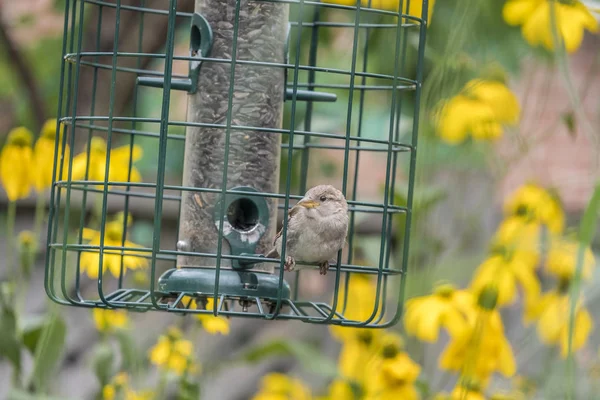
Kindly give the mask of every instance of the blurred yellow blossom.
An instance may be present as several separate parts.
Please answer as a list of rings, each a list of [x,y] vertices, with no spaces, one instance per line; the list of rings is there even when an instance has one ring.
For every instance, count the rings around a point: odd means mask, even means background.
[[[134,251],[129,250],[104,250],[102,262],[102,274],[108,269],[114,277],[119,277],[122,263],[123,264],[123,274],[129,269],[134,270],[147,267],[148,263],[147,259],[143,258],[144,253]],[[119,213],[113,219],[106,223],[104,235],[104,246],[111,246],[133,248],[141,246],[127,240],[123,244],[124,228],[124,220],[123,213]],[[80,263],[81,272],[86,273],[91,279],[97,279],[100,263],[100,252],[97,250],[92,252],[87,251],[81,252]],[[100,232],[89,228],[84,228],[82,234],[82,238],[87,241],[89,245],[96,246],[100,245],[101,237]],[[128,218],[127,226],[131,225],[131,218]]]
[[[11,130],[8,135],[6,142],[0,153],[0,181],[6,192],[9,201],[14,201],[25,198],[30,194],[34,170],[33,165],[33,152],[32,148],[33,136],[29,130],[23,127],[18,127]]]
[[[500,82],[475,79],[467,83],[459,94],[444,102],[439,111],[438,128],[438,133],[441,139],[451,144],[457,144],[466,140],[469,134],[476,140],[491,140],[499,138],[502,134],[502,125],[514,125],[519,121],[520,108],[517,98],[504,84]]]
[[[339,379],[336,379],[332,382],[331,382],[328,388],[328,392],[326,396],[320,396],[315,399],[317,400],[359,400],[359,395],[353,389],[352,385],[347,381]]]
[[[113,332],[120,329],[127,327],[129,320],[128,316],[126,311],[122,310],[113,310],[109,309],[93,308],[93,317],[97,330],[101,332]]]
[[[398,0],[360,0],[361,7],[368,7],[376,9],[383,9],[393,11],[398,11],[400,3]],[[410,2],[408,11],[408,15],[418,17],[422,17],[423,2],[415,0]],[[323,0],[324,3],[330,3],[351,6],[357,6],[357,0]],[[435,0],[430,0],[428,7],[428,21],[431,22],[432,13],[435,4]],[[406,12],[405,1],[403,12]]]
[[[519,216],[530,222],[538,222],[546,225],[551,233],[560,233],[564,230],[565,217],[561,206],[556,198],[543,188],[533,183],[529,183],[521,186],[504,202],[504,211],[505,215]]]
[[[482,382],[487,381],[493,372],[497,371],[508,377],[514,375],[516,368],[513,352],[504,334],[504,328],[501,317],[496,308],[498,296],[497,288],[487,286],[479,295],[477,303],[477,316],[469,321],[469,327],[452,339],[440,357],[439,365],[441,369],[459,371]]]
[[[567,356],[568,350],[570,303],[570,297],[568,293],[568,283],[561,282],[558,289],[543,294],[537,301],[529,303],[524,316],[526,322],[537,320],[537,333],[543,343],[549,345],[560,345],[561,349],[561,354],[564,359]],[[579,300],[575,312],[575,321],[572,342],[572,351],[574,352],[582,348],[586,343],[593,328],[593,321],[588,311],[582,305]]]
[[[154,396],[151,391],[137,392],[133,390],[129,387],[129,375],[125,372],[121,372],[115,376],[109,384],[105,385],[102,389],[102,400],[114,400],[118,399],[127,400],[151,400]]]
[[[366,374],[369,378],[366,381],[364,400],[395,400],[399,399],[408,400],[415,400],[419,399],[419,395],[414,384],[420,373],[421,368],[406,353],[392,347],[386,347],[382,355],[370,364]]]
[[[312,400],[311,390],[299,380],[280,373],[269,373],[262,378],[260,385],[259,392],[252,397],[252,400]]]
[[[436,286],[432,295],[418,297],[410,299],[406,302],[404,321],[405,328],[408,333],[415,336],[421,340],[429,342],[433,342],[437,341],[440,328],[444,327],[449,333],[452,336],[459,334],[467,325],[467,320],[474,311],[472,295],[468,291],[462,290],[456,290],[450,283]]]
[[[72,167],[72,180],[81,180],[85,179],[86,167],[88,167],[88,181],[104,181],[106,176],[105,171],[107,159],[107,145],[105,140],[100,137],[93,137],[90,144],[89,165],[88,162],[88,153],[82,153],[74,157]],[[132,164],[142,158],[143,154],[142,148],[136,145],[131,149],[129,145],[125,145],[111,150],[110,155],[108,181],[113,182],[141,182],[141,175],[137,169],[132,165],[130,170],[129,165],[131,160]]]
[[[457,383],[450,396],[448,400],[485,400],[485,396],[482,392],[482,388],[476,379],[465,378],[459,378],[459,382]]]
[[[494,236],[490,247],[493,253],[509,253],[513,254],[528,264],[535,267],[539,262],[541,247],[541,227],[539,223],[527,221],[518,216],[509,216],[501,222]]]
[[[476,270],[472,278],[471,285],[474,295],[478,296],[483,290],[491,285],[495,286],[498,291],[498,306],[501,306],[512,303],[516,298],[517,290],[517,283],[521,286],[525,295],[531,298],[538,298],[540,291],[540,284],[535,272],[535,265],[530,264],[528,258],[519,256],[519,253],[509,253],[507,254],[491,254]]]
[[[578,242],[560,238],[552,240],[546,263],[546,271],[560,279],[572,279],[575,275],[580,244]],[[592,275],[593,270],[595,266],[595,260],[593,254],[589,247],[584,250],[584,254],[581,275],[582,279],[589,279]]]
[[[46,121],[41,130],[40,135],[35,144],[33,156],[35,169],[33,173],[34,185],[37,192],[42,192],[50,187],[52,183],[52,178],[54,165],[55,151],[55,141],[59,139],[59,154],[63,154],[62,147],[62,139],[64,132],[64,127],[61,123],[59,134],[56,134],[57,119],[51,119]],[[69,148],[67,144],[65,147],[62,179],[66,179],[68,172]],[[60,164],[57,164],[57,177],[60,171]]]
[[[381,301],[377,310],[375,309],[376,295],[376,286],[371,277],[363,274],[353,274],[348,276],[349,281],[348,286],[348,295],[344,315],[345,319],[350,320],[364,322],[371,318],[374,313],[376,317],[380,313]],[[372,329],[366,328],[345,327],[336,325],[331,325],[330,330],[333,336],[340,340],[352,339],[363,332],[372,331]],[[341,284],[337,299],[338,309],[341,309],[344,304],[345,294],[345,285]]]
[[[219,334],[228,335],[230,331],[229,322],[226,317],[206,314],[195,314],[196,317],[200,322],[206,331],[211,334]],[[197,300],[186,295],[183,300],[184,304],[189,304],[189,309],[194,310],[198,309]],[[207,297],[205,310],[214,311],[214,299],[211,297]]]
[[[191,372],[196,372],[199,367],[194,361],[193,350],[193,346],[191,341],[183,339],[181,331],[175,327],[170,327],[168,331],[167,335],[161,335],[156,344],[150,351],[150,359],[152,363],[168,371],[174,372],[177,376],[182,376],[186,371]]]
[[[565,47],[568,52],[573,52],[579,48],[582,42],[585,30],[595,33],[598,29],[598,22],[583,3],[577,0],[562,1],[540,0],[510,0],[504,5],[503,12],[504,19],[509,25],[520,26],[523,36],[531,46],[541,45],[552,51],[554,47],[554,41],[552,32],[551,13],[552,3],[555,7],[556,27],[559,36],[564,42]]]
[[[365,365],[376,356],[376,349],[378,345],[375,341],[377,336],[365,331],[353,339],[347,339],[342,342],[342,348],[339,356],[338,367],[340,375],[346,379],[350,380],[362,385],[366,378],[364,371]]]

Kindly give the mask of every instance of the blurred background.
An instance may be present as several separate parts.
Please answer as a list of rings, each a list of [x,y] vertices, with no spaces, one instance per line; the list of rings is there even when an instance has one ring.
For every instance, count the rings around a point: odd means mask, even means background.
[[[404,321],[386,330],[400,353],[413,361],[394,360],[389,378],[376,350],[354,349],[349,334],[317,324],[239,319],[180,317],[156,312],[103,314],[82,308],[57,306],[49,301],[44,290],[47,190],[7,190],[21,163],[34,165],[37,150],[24,158],[12,147],[37,146],[47,128],[54,139],[56,124],[44,125],[57,116],[66,0],[0,0],[0,142],[4,150],[0,159],[0,255],[0,279],[15,285],[3,287],[0,333],[0,398],[29,399],[197,398],[210,399],[345,399],[488,398],[501,393],[508,398],[597,398],[600,364],[598,325],[600,310],[596,265],[598,203],[593,196],[600,179],[600,72],[599,2],[568,0],[431,0],[424,61],[414,211],[405,298],[434,299],[442,280],[479,297],[487,284],[496,285],[501,331],[510,345],[516,367],[504,369],[506,358],[479,375],[438,361],[456,338],[439,303],[434,304],[434,327],[447,329],[430,341],[424,331]],[[524,278],[511,260],[489,269],[494,248],[512,216],[543,230],[552,239],[536,257],[531,275]],[[329,89],[339,97],[335,103],[315,103],[310,130],[342,135],[356,133],[360,102],[356,100],[348,128],[348,90]],[[137,116],[160,117],[162,91],[146,87],[134,92],[134,79],[122,79],[116,87],[114,114],[127,116],[135,106]],[[349,69],[353,53],[353,29],[324,28],[320,30],[317,58],[319,67]],[[363,137],[385,140],[389,137],[391,91],[372,91],[365,94],[361,128]],[[361,157],[356,196],[361,201],[382,202],[385,181],[386,153],[366,152]],[[327,181],[341,188],[344,160],[342,151],[315,148],[310,154],[308,187]],[[92,68],[82,69],[77,109],[95,108],[96,116],[108,114],[110,71],[98,72],[96,93],[91,94]],[[364,264],[378,266],[382,216],[366,213],[356,220],[356,238]],[[394,31],[374,28],[369,38],[368,72],[393,74]],[[100,34],[96,22],[99,7],[87,7],[82,30],[83,43],[99,37],[102,50],[111,52],[115,37],[114,12],[107,7]],[[131,211],[133,218],[127,239],[147,247],[152,245],[154,201],[138,201]],[[164,53],[168,19],[151,15],[145,19],[144,53]],[[141,136],[135,142],[144,152],[135,164],[144,182],[156,182],[157,139]],[[305,297],[329,301],[334,277],[307,271],[298,288]],[[184,141],[168,141],[166,184],[182,184]],[[280,191],[290,177],[293,194],[300,194],[301,153],[288,160],[285,149],[282,153]],[[119,50],[136,49],[141,20],[133,13],[123,13]],[[406,93],[398,130],[401,143],[411,142],[415,93]],[[162,236],[165,243],[176,243],[179,209],[165,201]],[[407,41],[405,78],[415,79],[419,29]],[[188,93],[172,90],[170,120],[185,121]],[[307,63],[311,32],[306,28],[296,49],[297,30],[292,31],[290,61],[299,50],[301,63]],[[188,55],[189,19],[178,19],[175,55]],[[322,21],[354,22],[354,11],[322,7]],[[408,180],[407,159],[398,166],[396,202],[402,206]],[[392,263],[400,259],[403,222],[394,220]],[[315,7],[306,7],[302,17],[297,5],[290,6],[290,21],[310,21]],[[555,291],[574,306],[554,309],[545,295]],[[346,79],[323,73],[315,78],[322,84],[348,83]],[[162,61],[146,57],[139,68],[162,71]],[[295,129],[305,129],[305,103],[296,110]],[[369,23],[396,24],[395,16],[370,15]],[[167,10],[164,0],[144,0],[144,7]],[[131,271],[130,279],[147,285],[148,273]],[[291,128],[291,101],[284,108],[283,127]],[[175,61],[174,74],[187,75],[187,61]],[[551,317],[529,309],[537,303],[553,309]],[[194,1],[179,0],[178,11],[193,12]],[[372,8],[398,10],[398,3],[379,1]],[[421,1],[413,0],[408,13],[421,17]],[[158,133],[158,124],[140,123],[136,129]],[[544,317],[556,322],[556,334],[547,334]],[[185,135],[184,127],[170,126],[169,134]],[[128,143],[122,136],[114,140],[113,149]],[[24,127],[34,135],[14,134],[17,127]],[[575,354],[561,354],[571,340]],[[76,155],[84,151],[85,141],[77,143]],[[476,347],[474,337],[468,337],[466,348]],[[110,214],[118,213],[120,205],[110,204]],[[318,144],[335,143],[334,139],[319,138]],[[140,1],[123,0],[123,4],[140,5]],[[511,240],[518,242],[522,237],[510,232]],[[524,315],[537,314],[524,324]],[[291,161],[292,177],[285,173]]]

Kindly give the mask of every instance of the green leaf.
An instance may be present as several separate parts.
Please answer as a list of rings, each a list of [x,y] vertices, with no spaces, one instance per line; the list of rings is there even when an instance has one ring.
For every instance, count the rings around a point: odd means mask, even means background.
[[[181,379],[180,384],[176,399],[179,400],[199,400],[201,391],[199,382],[192,382],[187,379]]]
[[[113,374],[114,355],[111,346],[105,343],[101,343],[96,346],[94,350],[93,361],[93,367],[96,377],[97,377],[101,387],[102,387],[108,384]]]
[[[66,324],[60,315],[54,310],[50,315],[47,323],[42,331],[36,347],[33,371],[31,377],[31,383],[38,392],[44,392],[51,378],[57,369],[57,365],[61,358],[64,348],[66,333]]]
[[[338,372],[336,364],[330,359],[322,355],[321,351],[313,346],[292,340],[274,340],[262,346],[256,347],[245,353],[242,357],[245,361],[255,363],[270,357],[277,356],[290,356],[295,357],[306,370],[323,377],[334,378],[338,376]]]
[[[16,336],[16,317],[13,310],[4,308],[0,312],[0,358],[6,358],[12,363],[17,375],[20,374],[21,362],[21,346]]]
[[[35,354],[35,351],[43,330],[43,329],[47,323],[47,318],[43,316],[31,316],[23,318],[22,323],[21,333],[22,337],[21,340],[24,346],[33,354]]]
[[[580,240],[582,244],[586,246],[590,246],[595,232],[595,228],[600,211],[600,184],[597,184],[595,188],[591,199],[584,213],[582,220],[580,224]]]
[[[120,370],[129,371],[133,374],[137,374],[141,367],[142,361],[136,345],[133,339],[127,331],[119,330],[115,334],[119,344],[120,353],[122,358],[122,364]]]

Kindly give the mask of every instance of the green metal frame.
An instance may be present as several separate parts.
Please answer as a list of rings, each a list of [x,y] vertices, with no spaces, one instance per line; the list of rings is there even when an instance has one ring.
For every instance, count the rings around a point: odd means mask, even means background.
[[[308,322],[360,327],[386,327],[395,324],[401,316],[408,255],[415,174],[417,139],[427,20],[392,11],[299,0],[254,0],[286,2],[296,8],[301,19],[307,7],[313,10],[311,21],[290,21],[291,29],[310,31],[308,63],[302,65],[300,50],[282,64],[235,59],[226,60],[210,58],[211,30],[200,15],[177,12],[177,0],[168,0],[168,10],[147,8],[145,0],[138,6],[122,5],[120,0],[66,0],[66,6],[58,115],[66,133],[62,138],[62,149],[69,143],[70,154],[61,154],[57,137],[49,216],[45,289],[51,299],[60,304],[87,307],[122,308],[138,311],[156,310],[180,313],[200,313],[268,319],[292,319]],[[345,261],[338,255],[332,303],[298,298],[299,274],[295,272],[292,286],[284,280],[283,261],[272,259],[254,253],[254,247],[243,244],[235,234],[223,235],[228,205],[237,199],[252,199],[259,212],[260,222],[268,224],[265,198],[283,199],[279,207],[288,210],[292,201],[302,196],[291,194],[291,178],[280,193],[261,193],[248,188],[220,189],[187,187],[165,184],[165,173],[168,141],[184,141],[186,136],[169,133],[169,127],[207,126],[224,129],[226,137],[225,165],[227,165],[229,136],[232,129],[260,131],[277,135],[288,135],[290,141],[282,146],[289,160],[300,151],[301,163],[300,194],[307,189],[308,168],[311,149],[335,149],[344,151],[343,187],[349,204],[350,228],[348,237],[349,255]],[[231,118],[231,102],[227,120],[220,124],[205,124],[169,120],[170,90],[193,91],[201,63],[255,64],[271,68],[284,68],[290,75],[286,90],[286,100],[291,102],[289,128],[268,128],[235,125]],[[99,252],[100,264],[105,252],[127,252],[125,236],[120,246],[105,246],[108,196],[122,198],[125,214],[129,212],[131,197],[154,199],[153,243],[151,247],[134,249],[150,260],[148,288],[127,287],[122,268],[117,280],[99,274],[94,291],[86,287],[81,277],[79,261],[82,252]],[[218,193],[223,199],[214,216],[220,232],[216,253],[195,255],[215,258],[215,269],[171,269],[159,279],[158,262],[175,267],[176,256],[184,251],[161,243],[163,204],[170,201],[180,205],[181,197],[170,192]],[[157,139],[158,151],[156,183],[129,183],[115,188],[107,178],[101,182],[71,179],[75,142],[75,128],[79,136],[87,131],[88,155],[90,139],[95,131],[105,133],[109,149],[116,136],[128,138],[131,153],[137,136]],[[354,171],[349,185],[351,153],[354,165],[359,166],[361,153],[373,152],[386,156],[384,203],[357,201],[358,166]],[[318,32],[324,28],[348,29],[353,31],[352,63],[347,70],[320,67],[317,61]],[[367,213],[382,214],[380,257],[377,265],[355,265],[352,258],[355,241],[356,215]],[[363,137],[363,109],[368,91],[391,93],[390,128],[387,140]],[[332,91],[349,91],[346,135],[312,131],[312,118],[317,101],[340,101]],[[90,115],[84,115],[77,109],[81,69],[85,68],[93,70],[92,93],[96,91],[99,71],[109,71],[111,75],[109,115],[95,115],[96,97],[92,99]],[[356,273],[376,276],[375,302],[372,314],[366,320],[356,321],[345,317],[349,284]],[[377,29],[395,29],[394,75],[368,72],[369,37]],[[86,210],[88,193],[101,193],[100,242],[98,246],[83,244],[84,212],[75,221],[71,211],[74,192],[81,192],[81,209]],[[96,36],[95,51],[82,51],[83,27],[86,23],[103,24],[103,12],[106,8],[116,11],[115,39],[112,52],[100,51],[100,34]],[[160,54],[143,54],[144,19],[150,13],[169,18],[165,52]],[[137,79],[131,116],[115,115],[115,88],[118,73],[135,74]],[[137,53],[118,50],[121,11],[136,12],[141,21]],[[164,87],[160,119],[138,115],[139,86]],[[174,56],[176,17],[183,18],[200,32],[192,33],[189,57]],[[390,235],[393,215],[402,215],[405,219],[400,269],[390,266],[391,246]],[[404,92],[414,92],[412,135],[408,143],[400,141],[399,128]],[[408,157],[407,205],[394,204],[399,157]],[[404,77],[408,35],[418,35],[417,75],[414,79]],[[354,15],[354,23],[321,21],[323,8],[343,10]],[[203,299],[212,297],[216,305],[213,310],[188,310],[187,296]],[[268,274],[247,270],[254,264],[266,261],[279,262],[279,273]],[[317,82],[316,73],[348,76],[349,84],[326,84]],[[164,74],[141,68],[141,58],[164,60]],[[179,60],[189,61],[191,70],[188,76],[173,75],[173,62]],[[362,22],[361,17],[396,16],[396,23]],[[159,124],[159,133],[139,130],[139,123]],[[298,108],[303,100],[305,108],[303,130],[298,129]],[[358,93],[359,113],[357,123],[352,120],[354,93]],[[137,58],[137,68],[120,66],[118,60],[127,58]],[[97,21],[86,21],[86,9],[97,7]],[[233,260],[234,270],[221,269],[222,259]],[[233,248],[231,254],[222,254],[223,239]],[[336,139],[340,144],[321,144],[314,139]],[[295,49],[301,49],[302,35],[296,34]],[[347,296],[340,302],[337,294],[343,286]],[[73,224],[77,226],[75,239],[68,235]],[[68,172],[65,180],[56,179],[66,167]],[[423,0],[423,15],[427,16],[428,0]],[[400,9],[407,9],[409,1],[400,0]],[[225,167],[222,187],[227,188],[227,171]],[[308,71],[306,82],[300,79],[300,71]],[[287,234],[287,221],[283,220],[283,241]],[[292,177],[292,165],[289,161],[286,174]],[[385,81],[387,84],[369,84],[370,80]],[[111,57],[111,64],[100,61],[105,56]],[[234,56],[237,31],[237,23],[234,27]],[[399,285],[390,283],[391,278],[399,278]],[[105,172],[108,177],[109,153]],[[234,94],[230,84],[229,99]],[[239,17],[239,0],[235,12]],[[357,126],[357,135],[350,131]]]

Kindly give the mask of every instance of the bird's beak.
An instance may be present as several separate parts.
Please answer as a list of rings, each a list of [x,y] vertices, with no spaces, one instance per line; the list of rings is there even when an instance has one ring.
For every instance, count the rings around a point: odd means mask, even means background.
[[[308,209],[315,208],[320,205],[320,203],[309,199],[301,199],[297,204],[297,205]]]

